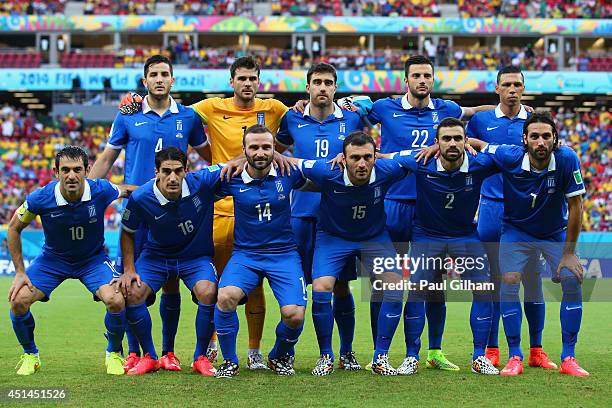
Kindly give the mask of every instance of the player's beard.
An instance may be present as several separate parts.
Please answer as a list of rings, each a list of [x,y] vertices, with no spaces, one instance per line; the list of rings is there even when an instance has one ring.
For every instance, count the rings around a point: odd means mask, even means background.
[[[551,154],[552,154],[553,148],[554,147],[548,148],[546,147],[542,149],[534,148],[528,146],[528,151],[529,155],[537,161],[545,161],[549,159]]]
[[[412,88],[409,88],[409,91],[412,96],[417,99],[422,100],[423,100],[430,96],[431,92],[431,89],[426,89],[428,90],[424,91],[426,93],[418,93],[420,92],[417,87],[413,90]]]
[[[454,148],[452,149],[448,149],[444,152],[442,153],[441,151],[441,156],[446,160],[449,162],[455,162],[460,159],[462,155],[459,149]],[[454,157],[448,155],[449,151],[455,153],[456,151],[456,156]]]
[[[263,170],[270,166],[273,160],[273,156],[271,156],[264,161],[260,160],[255,160],[256,158],[255,157],[247,156],[247,164],[257,170]],[[261,159],[258,156],[257,159]]]

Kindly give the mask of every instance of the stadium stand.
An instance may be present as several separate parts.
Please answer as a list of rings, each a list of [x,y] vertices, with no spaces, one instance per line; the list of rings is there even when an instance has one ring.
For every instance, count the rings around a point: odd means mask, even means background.
[[[42,58],[39,52],[6,51],[1,51],[0,54],[0,68],[36,68],[40,67]]]
[[[0,6],[0,15],[38,15],[63,14],[67,0],[54,0],[42,1],[20,0],[9,0],[1,2]]]
[[[15,210],[23,201],[26,195],[38,186],[46,184],[53,178],[51,167],[56,151],[66,144],[76,144],[86,147],[89,151],[92,159],[103,149],[111,124],[96,124],[84,126],[80,117],[72,114],[57,118],[45,117],[38,118],[31,112],[15,108],[5,104],[0,111],[0,127],[3,133],[0,142],[0,224],[7,223]],[[587,112],[577,112],[560,108],[553,112],[560,131],[560,138],[577,151],[581,158],[585,183],[587,187],[587,194],[585,198],[584,229],[588,231],[612,231],[612,150],[610,150],[612,129],[612,114],[604,109]],[[120,223],[119,204],[110,208],[105,215],[107,227],[118,227]],[[124,160],[122,155],[116,162],[111,171],[111,181],[121,184]],[[193,150],[188,156],[191,168],[195,170],[203,168],[206,164]],[[376,139],[379,133],[375,127],[371,133]]]
[[[179,0],[175,2],[175,13],[181,15],[189,15],[210,16],[214,15],[227,16],[232,16],[253,15],[253,0],[210,0],[205,2],[198,0]]]
[[[155,14],[156,8],[156,0],[131,0],[128,2],[122,2],[107,0],[86,0],[83,12],[86,15],[148,15]]]
[[[527,18],[531,17],[550,18],[609,18],[612,14],[612,5],[609,1],[603,0],[458,0],[458,7],[462,17],[496,17]]]

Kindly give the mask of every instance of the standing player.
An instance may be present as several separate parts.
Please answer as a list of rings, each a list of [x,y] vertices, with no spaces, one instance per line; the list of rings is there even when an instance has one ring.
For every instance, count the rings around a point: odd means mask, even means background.
[[[293,146],[293,156],[307,159],[320,159],[333,158],[342,151],[343,141],[348,134],[363,127],[360,117],[357,113],[343,110],[334,104],[334,96],[337,89],[337,74],[334,67],[326,63],[316,63],[308,70],[306,90],[309,94],[309,103],[301,113],[290,110],[284,115],[277,137],[277,150],[282,152],[289,146]],[[334,287],[333,312],[340,338],[340,368],[347,370],[357,370],[361,368],[352,349],[355,325],[355,305],[348,281],[356,279],[356,266],[354,262],[348,262]],[[315,192],[293,191],[292,196],[291,224],[297,243],[307,284],[312,282],[311,278],[317,219],[319,211],[320,193]]]
[[[67,146],[56,154],[54,171],[58,180],[34,191],[17,211],[9,224],[7,236],[8,245],[15,267],[15,276],[9,292],[10,316],[16,336],[24,351],[19,363],[18,375],[31,375],[40,369],[41,364],[34,338],[35,321],[29,306],[38,301],[48,302],[51,292],[66,279],[78,279],[108,308],[104,319],[109,343],[107,350],[106,364],[107,374],[124,375],[123,362],[121,354],[126,315],[124,300],[110,283],[116,273],[104,250],[104,213],[109,204],[120,197],[124,197],[134,188],[130,186],[118,187],[105,180],[93,180],[86,178],[88,170],[88,154],[79,147]],[[25,270],[22,255],[21,233],[37,216],[41,217],[45,240],[41,254]]]
[[[388,233],[385,228],[384,196],[391,185],[408,174],[402,163],[402,157],[392,160],[385,159],[375,160],[375,143],[371,137],[360,131],[354,131],[344,140],[343,148],[345,171],[331,170],[325,159],[299,162],[302,173],[321,188],[321,199],[312,271],[313,285],[313,303],[312,314],[320,350],[320,358],[311,373],[316,376],[324,376],[333,373],[334,354],[332,350],[333,315],[331,303],[334,284],[346,264],[358,255],[369,274],[372,270],[376,258],[395,258],[396,253]],[[383,291],[383,300],[378,318],[378,330],[372,372],[383,375],[397,375],[396,370],[388,363],[388,350],[401,315],[403,291],[391,288]],[[380,273],[384,284],[401,282],[401,273],[392,270]]]
[[[424,56],[416,55],[407,59],[405,65],[405,84],[408,92],[401,98],[387,98],[376,101],[372,106],[368,118],[372,124],[381,123],[381,152],[388,153],[411,149],[422,149],[434,144],[435,129],[444,118],[468,118],[478,111],[488,109],[488,105],[474,108],[461,107],[452,101],[430,97],[434,84],[434,67],[432,62]],[[387,214],[387,228],[393,241],[397,243],[405,243],[411,240],[416,194],[414,176],[411,176],[391,187],[385,199],[385,210]],[[454,371],[459,370],[457,366],[449,361],[442,352],[442,338],[446,316],[446,308],[443,292],[435,291],[430,294],[426,307],[429,336],[429,349],[426,367]],[[380,303],[371,302],[371,321],[375,322]],[[404,328],[408,326],[405,321]]]
[[[207,154],[206,143],[201,122],[193,110],[175,102],[170,95],[171,88],[175,82],[172,65],[166,57],[156,54],[145,61],[143,83],[149,94],[142,99],[142,110],[132,115],[117,115],[112,126],[109,140],[105,149],[92,168],[91,175],[96,178],[106,177],[121,151],[125,147],[125,171],[124,178],[126,183],[141,186],[155,176],[154,155],[166,147],[174,146],[186,152],[190,144],[204,158]],[[174,354],[174,344],[177,331],[180,312],[180,293],[177,279],[166,282],[160,302],[160,314],[162,322],[162,336],[163,340],[161,364],[161,368],[174,371],[181,371],[180,362]],[[136,339],[128,328],[127,332],[129,351],[129,355],[126,361],[126,370],[133,368],[139,360],[140,348]],[[138,228],[135,237],[135,256],[137,260],[147,236],[147,228]],[[117,260],[118,270],[122,272],[122,262],[120,254]]]
[[[300,257],[297,250],[290,223],[291,213],[290,194],[293,189],[302,187],[305,182],[300,172],[293,172],[291,176],[280,176],[272,164],[274,153],[274,136],[269,129],[261,125],[253,125],[245,131],[243,147],[247,163],[240,177],[222,183],[218,195],[223,196],[230,195],[234,197],[235,225],[235,241],[233,253],[220,280],[217,305],[215,311],[215,323],[224,361],[215,375],[220,378],[232,377],[238,374],[238,358],[236,352],[236,341],[239,325],[236,309],[240,301],[262,283],[263,277],[267,278],[280,307],[281,319],[276,328],[276,342],[269,355],[268,366],[280,375],[293,375],[293,349],[302,330],[307,299],[306,288]]]
[[[210,98],[199,102],[191,106],[208,127],[207,159],[214,164],[226,162],[242,153],[242,140],[245,129],[254,124],[261,124],[276,132],[287,109],[283,103],[274,99],[260,99],[255,97],[259,86],[260,68],[256,61],[250,55],[236,59],[230,68],[230,84],[234,91],[233,98]],[[261,341],[265,316],[265,301],[263,287],[258,287],[251,292],[245,310],[249,334],[248,369],[266,369],[264,359],[259,348]],[[234,224],[232,198],[229,197],[216,203],[213,231],[215,250],[214,260],[217,271],[221,274],[232,253]],[[126,114],[140,109],[140,103],[130,103],[124,99],[122,110]],[[212,361],[216,358],[216,343],[213,343],[208,355]]]
[[[205,355],[214,327],[213,319],[217,285],[216,271],[212,263],[213,248],[212,231],[214,193],[219,183],[219,166],[210,167],[195,173],[187,173],[187,159],[184,152],[174,146],[160,150],[155,156],[155,178],[146,183],[132,194],[124,211],[122,223],[121,242],[124,259],[124,271],[119,284],[127,300],[127,319],[131,329],[138,339],[145,354],[134,367],[127,371],[127,375],[136,375],[156,371],[160,368],[152,338],[151,318],[145,302],[152,296],[169,280],[181,279],[199,302],[196,317],[196,345],[192,366],[193,371],[206,376],[214,376],[214,368]],[[135,233],[142,223],[149,229],[148,238],[139,257],[135,260]]]
[[[582,218],[582,195],[586,192],[581,175],[579,158],[573,150],[565,146],[558,146],[558,133],[553,120],[548,114],[534,113],[525,123],[523,129],[523,147],[489,145],[485,151],[491,155],[503,171],[504,214],[500,247],[500,268],[502,273],[501,296],[501,310],[506,337],[508,342],[510,359],[500,374],[514,376],[521,374],[523,370],[520,342],[522,316],[519,297],[520,283],[523,276],[533,272],[525,269],[529,257],[541,251],[553,274],[553,281],[561,283],[563,293],[560,308],[560,316],[562,336],[561,373],[576,376],[589,376],[588,372],[580,367],[575,358],[575,348],[582,318],[582,289],[583,269],[575,253],[575,247],[580,233]]]
[[[425,325],[425,288],[421,289],[422,283],[436,281],[435,274],[441,273],[442,259],[448,256],[456,259],[456,270],[464,269],[460,277],[471,283],[481,284],[489,282],[489,268],[486,262],[484,247],[478,237],[474,220],[478,206],[481,185],[486,178],[498,170],[493,160],[483,153],[471,158],[465,151],[466,141],[463,123],[456,118],[447,118],[441,121],[437,129],[436,140],[440,149],[440,158],[420,166],[412,159],[413,171],[416,177],[417,198],[412,243],[411,258],[424,260],[420,267],[416,265],[410,280],[416,287],[409,294],[406,311],[407,356],[397,373],[404,374],[416,374],[419,364],[420,338]],[[496,375],[498,371],[485,356],[485,347],[491,323],[491,305],[490,292],[481,287],[473,290],[473,299],[470,317],[474,347],[472,357],[472,372]],[[436,266],[428,265],[431,259],[440,260]]]
[[[498,72],[496,89],[500,102],[496,109],[476,113],[469,121],[466,132],[468,136],[496,145],[505,144],[521,146],[523,125],[530,115],[521,103],[521,99],[524,89],[524,76],[518,67],[508,66]],[[491,270],[491,279],[495,286],[491,331],[487,344],[486,355],[495,367],[499,366],[500,355],[498,345],[498,339],[500,315],[499,292],[501,277],[499,269],[499,247],[503,210],[503,189],[502,174],[496,174],[487,179],[482,186],[478,220],[478,231],[481,241],[485,243]],[[533,253],[525,269],[534,273],[525,274],[524,286],[525,290],[524,311],[529,325],[530,345],[529,365],[533,366],[553,369],[557,368],[542,348],[542,335],[545,319],[545,305],[540,275],[544,270],[539,254]]]

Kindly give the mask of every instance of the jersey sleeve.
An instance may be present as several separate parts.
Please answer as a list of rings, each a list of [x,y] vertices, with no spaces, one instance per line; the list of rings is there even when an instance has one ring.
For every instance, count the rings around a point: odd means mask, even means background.
[[[445,100],[449,114],[448,116],[460,119],[463,117],[464,113],[463,107],[459,106],[456,102],[449,100]]]
[[[330,174],[329,165],[324,159],[322,160],[302,160],[300,163],[300,170],[302,174],[305,178],[309,179],[319,185],[329,177]]]
[[[294,144],[294,140],[289,131],[289,121],[288,114],[285,114],[281,120],[280,127],[276,135],[276,140],[285,146],[290,146]]]
[[[375,102],[374,102],[370,111],[368,115],[367,116],[368,121],[373,125],[377,124],[381,122],[381,113],[384,101],[385,100],[379,100]]]
[[[118,186],[105,179],[98,179],[97,182],[103,192],[104,201],[106,207],[111,203],[119,198],[121,194],[121,192]]]
[[[218,189],[221,182],[220,177],[221,170],[222,166],[215,164],[199,171],[193,174],[195,178],[196,176],[199,180],[199,189],[206,188],[211,191],[216,192]]]
[[[16,213],[18,219],[22,222],[26,224],[27,224],[31,223],[36,217],[38,215],[31,211],[30,210],[27,199],[17,210]]]
[[[414,152],[411,150],[405,150],[397,153],[393,156],[393,160],[397,162],[401,167],[408,171],[413,173],[417,171],[418,164],[413,154]]]
[[[305,178],[301,172],[292,171],[291,176],[291,188],[298,190],[305,186],[307,180]]]
[[[128,232],[135,233],[142,221],[142,216],[141,212],[140,207],[134,198],[134,196],[131,196],[123,212],[122,219],[122,228]]]
[[[511,149],[515,146],[503,145],[494,145],[488,144],[485,148],[482,153],[486,155],[492,159],[497,167],[503,170],[511,157]]]
[[[109,139],[107,143],[107,147],[120,150],[126,146],[128,142],[129,137],[122,113],[118,113],[115,118],[112,125],[110,130]]]
[[[208,119],[211,113],[212,99],[205,99],[194,104],[190,106],[200,118],[203,124],[206,125],[208,124]]]
[[[190,134],[189,135],[189,145],[195,148],[199,148],[206,145],[207,140],[205,135],[203,126],[202,122],[194,111],[194,118]]]
[[[274,120],[271,124],[273,132],[278,130],[281,124],[283,118],[289,110],[281,101],[272,98],[272,108]]]
[[[563,162],[567,161],[567,183],[565,186],[565,196],[569,198],[580,195],[585,194],[586,192],[583,180],[581,173],[580,164],[578,156],[571,150]]]
[[[478,124],[479,116],[481,115],[475,114],[468,122],[466,128],[466,136],[468,137],[479,138],[478,128]]]

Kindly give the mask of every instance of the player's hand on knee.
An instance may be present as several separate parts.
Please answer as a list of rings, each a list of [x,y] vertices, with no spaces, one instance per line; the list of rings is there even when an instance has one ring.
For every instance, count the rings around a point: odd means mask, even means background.
[[[331,169],[333,170],[336,166],[342,171],[344,171],[344,157],[343,153],[338,153],[335,157],[327,162],[327,163],[331,164],[330,170]]]
[[[131,115],[136,113],[140,111],[143,99],[139,94],[133,92],[129,92],[123,96],[119,104],[119,110],[121,114],[126,115]]]
[[[560,272],[562,268],[566,268],[575,275],[580,283],[584,282],[583,281],[583,277],[584,271],[579,259],[575,254],[564,254],[560,262],[553,279],[554,282],[560,282]]]
[[[233,177],[235,177],[241,174],[247,162],[245,156],[241,156],[230,160],[223,166],[220,172],[220,179],[229,181]]]
[[[34,292],[34,287],[27,275],[24,273],[16,274],[9,291],[8,297],[9,303],[15,300],[19,292],[23,286],[27,286],[31,292]]]
[[[437,158],[439,155],[439,146],[437,143],[422,149],[415,155],[415,159],[418,163],[422,158],[423,160],[423,165],[427,164],[428,160],[433,156],[433,158]]]
[[[131,287],[133,282],[136,282],[137,287],[141,287],[141,281],[140,276],[136,273],[124,273],[119,280],[119,287],[122,294],[126,299],[131,293]]]
[[[296,168],[294,164],[285,156],[278,152],[274,152],[274,156],[273,161],[277,168],[279,169],[282,176],[291,176],[291,170]]]

